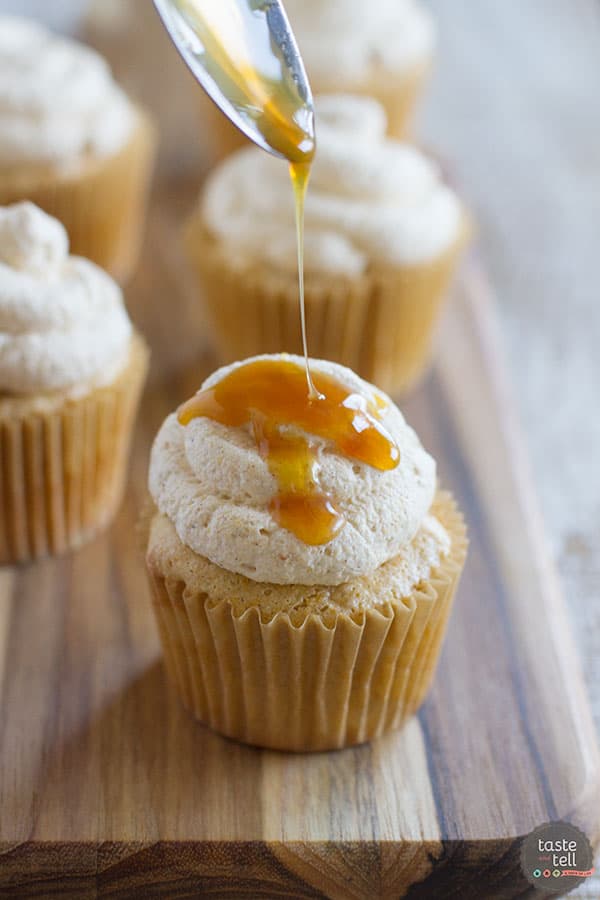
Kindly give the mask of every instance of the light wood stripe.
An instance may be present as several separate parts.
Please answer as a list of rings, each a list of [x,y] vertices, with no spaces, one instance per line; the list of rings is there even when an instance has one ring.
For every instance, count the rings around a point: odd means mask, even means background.
[[[7,671],[11,621],[15,601],[14,594],[15,579],[13,569],[6,568],[0,571],[0,683],[0,697],[2,697],[4,683]]]

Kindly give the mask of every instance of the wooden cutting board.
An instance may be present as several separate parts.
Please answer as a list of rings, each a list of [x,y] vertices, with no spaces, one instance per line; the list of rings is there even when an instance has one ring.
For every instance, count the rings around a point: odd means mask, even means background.
[[[434,687],[423,709],[403,730],[367,746],[329,754],[297,756],[246,748],[218,737],[190,719],[164,676],[136,532],[136,520],[144,498],[149,445],[163,417],[196,389],[213,362],[205,352],[201,317],[180,254],[177,230],[194,191],[184,182],[155,197],[142,265],[127,294],[131,314],[153,347],[153,365],[137,431],[128,492],[116,523],[108,533],[74,555],[0,573],[0,897],[326,897],[340,900],[407,897],[514,898],[528,895],[519,865],[519,838],[544,821],[564,818],[580,825],[593,840],[599,836],[600,784],[599,756],[563,604],[548,557],[500,363],[490,300],[477,268],[469,262],[445,319],[435,371],[403,408],[439,464],[442,482],[454,491],[470,525],[471,549]]]

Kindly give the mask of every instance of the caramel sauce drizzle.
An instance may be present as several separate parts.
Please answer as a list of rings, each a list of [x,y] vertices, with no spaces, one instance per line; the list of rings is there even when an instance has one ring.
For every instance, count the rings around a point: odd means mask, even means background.
[[[312,399],[318,399],[319,393],[312,378],[309,363],[305,305],[304,274],[304,208],[311,168],[311,162],[290,162],[289,169],[294,194],[296,226],[298,269],[298,280],[302,342],[305,365],[305,370],[309,396]]]
[[[344,525],[344,517],[336,507],[335,499],[321,486],[316,437],[328,440],[340,454],[383,471],[395,468],[399,462],[399,451],[393,439],[380,422],[381,397],[371,404],[363,395],[350,391],[336,379],[319,372],[312,373],[317,396],[307,394],[305,373],[302,367],[287,359],[262,359],[240,365],[214,386],[199,392],[179,408],[178,420],[184,426],[197,417],[205,417],[231,427],[249,425],[257,448],[277,482],[278,489],[270,503],[269,510],[276,522],[307,544],[320,545],[330,542]]]

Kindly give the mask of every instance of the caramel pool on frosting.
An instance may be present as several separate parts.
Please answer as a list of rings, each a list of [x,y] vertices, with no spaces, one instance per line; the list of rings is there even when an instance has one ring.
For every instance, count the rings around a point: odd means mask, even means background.
[[[383,471],[395,468],[399,462],[399,450],[393,439],[380,422],[381,400],[372,401],[363,395],[350,390],[333,377],[317,372],[311,373],[318,396],[308,395],[305,369],[293,362],[283,359],[258,359],[237,367],[212,387],[200,391],[178,409],[178,421],[185,426],[196,417],[206,417],[227,426],[240,427],[249,424],[257,447],[278,484],[278,490],[270,504],[270,512],[277,522],[307,544],[320,545],[329,542],[344,524],[344,517],[336,507],[335,500],[320,484],[316,437],[330,441],[339,453]]]

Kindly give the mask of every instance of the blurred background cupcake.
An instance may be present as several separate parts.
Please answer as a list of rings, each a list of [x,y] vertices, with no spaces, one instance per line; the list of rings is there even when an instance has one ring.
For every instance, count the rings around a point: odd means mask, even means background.
[[[104,271],[81,257],[68,256],[68,237],[63,225],[28,201],[0,209],[0,511],[0,566],[62,552],[81,545],[109,523],[121,500],[126,473],[128,453],[139,397],[146,373],[148,353],[144,342],[131,326],[119,287]]]
[[[309,348],[315,356],[341,362],[391,393],[409,388],[424,370],[429,359],[434,329],[450,282],[468,235],[468,220],[459,198],[441,179],[437,166],[411,146],[386,137],[386,112],[377,101],[364,97],[333,95],[317,98],[318,145],[306,202],[305,225],[306,306]],[[238,151],[210,173],[185,233],[186,247],[198,279],[198,296],[205,309],[219,357],[226,362],[263,352],[301,352],[296,241],[293,200],[286,166],[254,147]]]
[[[136,261],[140,243],[145,204],[155,140],[153,127],[147,115],[133,104],[113,80],[107,63],[93,50],[77,42],[52,33],[32,20],[0,15],[0,205],[28,199],[62,222],[68,230],[72,251],[93,260],[121,281],[128,277]]]
[[[313,93],[349,92],[373,97],[381,103],[387,115],[389,133],[397,138],[407,136],[413,111],[426,83],[432,67],[436,40],[435,24],[431,13],[417,0],[316,0],[286,0],[285,8],[295,33],[311,85]],[[245,144],[245,137],[227,121],[207,98],[201,97],[205,137],[218,158]]]

